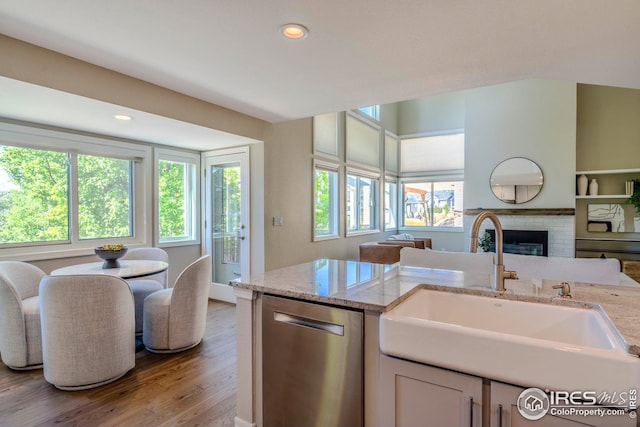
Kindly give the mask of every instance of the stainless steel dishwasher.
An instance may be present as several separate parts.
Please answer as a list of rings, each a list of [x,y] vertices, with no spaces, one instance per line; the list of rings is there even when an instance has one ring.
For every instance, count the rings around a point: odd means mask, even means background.
[[[262,358],[263,380],[263,427],[361,427],[363,423],[363,318],[362,312],[266,295],[262,296]]]

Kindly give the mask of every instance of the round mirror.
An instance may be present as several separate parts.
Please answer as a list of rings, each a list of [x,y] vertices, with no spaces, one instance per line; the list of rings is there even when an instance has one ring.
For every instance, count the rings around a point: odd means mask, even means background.
[[[539,166],[534,162],[525,158],[510,158],[498,164],[494,169],[491,175],[490,182],[491,190],[496,197],[506,203],[517,204],[528,202],[538,195],[543,185],[543,175]]]

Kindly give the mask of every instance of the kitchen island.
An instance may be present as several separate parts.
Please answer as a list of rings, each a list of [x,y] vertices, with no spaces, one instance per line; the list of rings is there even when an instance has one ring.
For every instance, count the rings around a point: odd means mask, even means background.
[[[261,295],[267,294],[324,305],[360,310],[364,315],[363,339],[364,389],[364,426],[378,426],[377,401],[379,384],[380,356],[378,336],[380,314],[390,310],[412,295],[418,289],[428,289],[531,302],[601,310],[607,315],[627,343],[628,352],[635,356],[640,355],[640,326],[636,320],[640,309],[640,288],[576,283],[571,286],[573,299],[560,298],[552,287],[557,281],[530,279],[507,281],[507,291],[502,294],[491,289],[489,276],[444,270],[322,259],[253,276],[247,280],[238,279],[232,283],[237,297],[238,359],[238,397],[236,426],[262,425],[262,314]]]

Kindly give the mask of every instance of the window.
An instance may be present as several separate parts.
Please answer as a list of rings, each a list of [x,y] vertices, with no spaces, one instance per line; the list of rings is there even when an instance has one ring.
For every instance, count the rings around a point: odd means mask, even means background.
[[[345,123],[346,127],[345,135],[346,139],[346,156],[348,164],[361,166],[377,170],[381,169],[380,160],[381,162],[380,151],[380,129],[379,125],[373,124],[361,117],[354,114],[347,114]]]
[[[146,244],[151,234],[151,221],[145,221],[145,217],[151,217],[150,206],[146,201],[150,198],[148,167],[151,148],[118,141],[0,122],[0,257],[39,259],[52,256],[54,252],[63,250],[65,256],[86,254],[95,247],[105,243]]]
[[[129,237],[133,235],[131,178],[132,174],[132,161],[113,158],[84,155],[77,155],[78,184],[78,221],[79,239],[91,239]]]
[[[69,241],[69,155],[64,153],[10,146],[0,146],[0,244]]]
[[[346,216],[347,232],[368,231],[377,231],[377,221],[376,212],[378,188],[378,179],[365,175],[359,175],[352,172],[347,174],[346,199]]]
[[[403,174],[412,173],[419,173],[439,171],[462,171],[464,168],[464,133],[457,131],[457,132],[415,137],[405,137],[401,139],[401,171]]]
[[[69,241],[75,238],[80,240],[127,237],[133,236],[131,179],[132,180],[132,161],[100,156],[82,155],[11,146],[0,146],[0,167],[3,180],[0,207],[0,221],[3,225],[0,235],[0,243],[37,243]],[[69,208],[71,199],[69,189],[72,174],[77,174],[77,189],[75,193],[77,200],[77,235],[71,236]]]
[[[372,106],[367,106],[359,108],[357,110],[361,112],[374,119],[378,121],[380,120],[380,106],[378,105],[370,105]]]
[[[463,208],[462,204],[463,180],[457,181],[421,181],[403,182],[402,186],[403,196],[403,227],[463,227]]]
[[[338,150],[338,114],[334,113],[330,113],[313,117],[313,144],[314,154],[329,156],[335,159],[337,159],[339,155]]]
[[[338,234],[338,175],[337,166],[326,164],[316,163],[314,171],[314,239],[320,239],[330,237],[336,237]]]
[[[464,133],[460,129],[436,134],[402,137],[400,144],[400,169],[403,177],[401,181],[402,201],[402,227],[463,228],[463,223]]]
[[[197,241],[197,225],[199,219],[197,201],[198,201],[197,172],[199,168],[199,158],[196,154],[181,153],[164,149],[156,149],[156,166],[157,205],[158,219],[157,230],[158,242],[163,244],[174,242]]]
[[[393,230],[397,229],[397,182],[387,181],[385,182],[384,201],[384,230]]]

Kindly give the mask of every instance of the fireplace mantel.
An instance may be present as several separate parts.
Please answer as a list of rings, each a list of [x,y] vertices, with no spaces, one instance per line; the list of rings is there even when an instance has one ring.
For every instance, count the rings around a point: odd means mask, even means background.
[[[489,210],[493,212],[497,215],[518,215],[541,216],[545,215],[552,216],[575,216],[575,208],[539,208],[537,209],[465,209],[463,213],[466,215],[476,215],[485,210]]]

